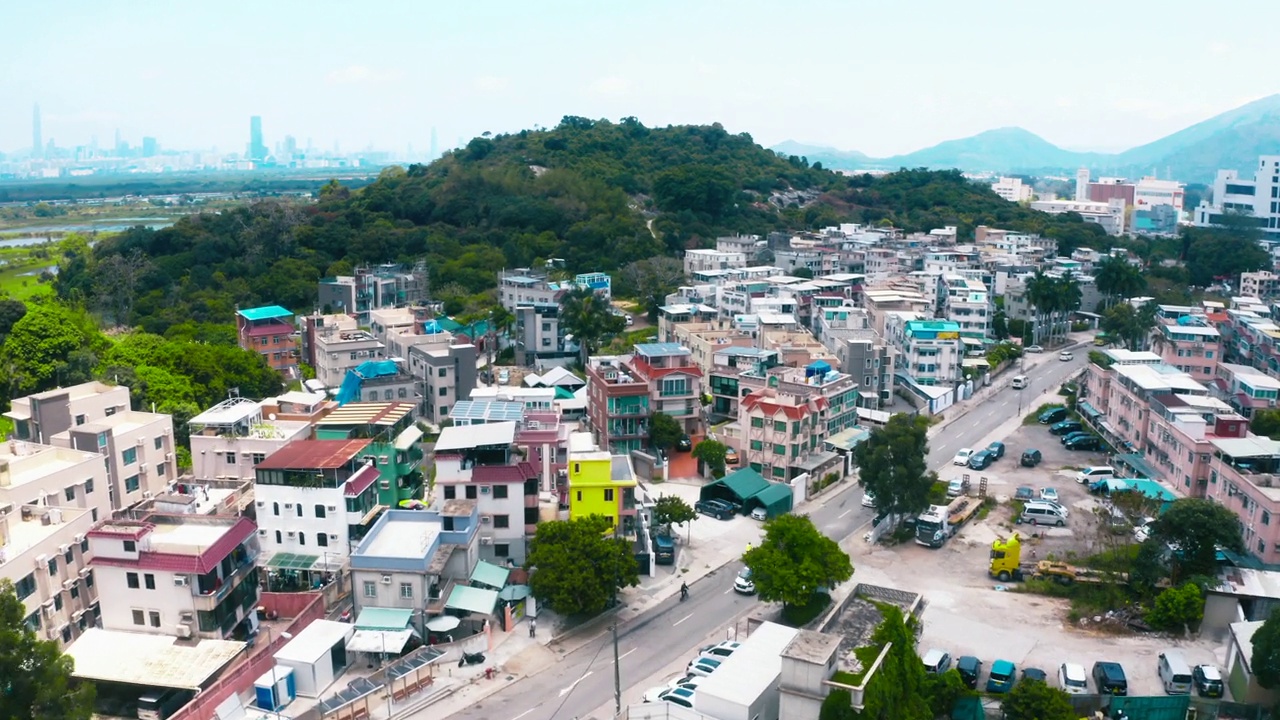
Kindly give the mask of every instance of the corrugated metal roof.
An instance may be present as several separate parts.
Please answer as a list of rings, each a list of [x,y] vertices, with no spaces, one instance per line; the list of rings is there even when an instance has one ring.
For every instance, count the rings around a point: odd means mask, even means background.
[[[289,443],[272,454],[256,466],[257,469],[335,469],[344,467],[372,442],[366,439],[348,439],[346,440],[299,440]]]
[[[275,305],[238,310],[237,314],[250,321],[254,321],[292,317],[293,313],[283,307]]]
[[[412,403],[394,402],[365,402],[363,403],[350,403],[335,410],[316,422],[317,426],[330,426],[371,425],[390,426],[395,424],[413,411]]]
[[[204,639],[194,645],[182,644],[174,636],[112,631],[90,627],[65,651],[74,661],[74,677],[144,686],[199,690],[220,670],[244,650],[245,644],[240,642]]]

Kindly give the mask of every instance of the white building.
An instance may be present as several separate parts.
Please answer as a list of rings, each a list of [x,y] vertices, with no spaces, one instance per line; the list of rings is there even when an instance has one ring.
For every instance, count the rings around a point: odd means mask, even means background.
[[[114,386],[95,381],[64,388],[60,388],[12,400],[10,410],[3,415],[14,421],[14,432],[17,439],[34,441],[40,443],[51,443],[53,436],[75,426],[100,420],[130,409],[130,392],[127,386]]]
[[[100,593],[101,621],[105,629],[167,635],[219,639],[229,639],[238,628],[250,633],[257,629],[256,611],[260,594],[256,562],[260,549],[255,525],[250,519],[225,516],[180,516],[152,515],[144,522],[116,520],[99,525],[88,533],[93,570]]]
[[[959,324],[962,337],[982,339],[992,337],[992,322],[994,310],[987,286],[974,279],[956,274],[946,274],[942,279],[946,291],[945,306],[946,319]]]
[[[782,654],[800,630],[765,621],[752,632],[731,655],[724,659],[719,668],[699,684],[694,699],[694,709],[704,715],[722,720],[779,720],[780,702],[779,684],[782,666]]]
[[[1100,225],[1107,234],[1115,236],[1124,234],[1126,229],[1126,208],[1127,204],[1123,198],[1114,198],[1106,202],[1098,202],[1074,200],[1047,200],[1033,201],[1030,205],[1031,209],[1053,214],[1061,214],[1071,212],[1081,215],[1084,221]]]
[[[1171,206],[1180,213],[1184,209],[1184,184],[1171,180],[1160,180],[1153,177],[1145,177],[1134,184],[1134,204],[1138,209],[1166,205]]]
[[[745,267],[748,262],[748,256],[742,251],[726,251],[706,249],[693,249],[685,251],[684,262],[685,275],[690,275],[696,272],[731,269]]]
[[[188,422],[194,477],[202,479],[226,479],[255,480],[255,467],[277,450],[293,441],[307,438],[311,432],[311,423],[299,420],[281,420],[275,417],[264,417],[263,403],[244,398],[229,398],[194,417]]]
[[[1240,294],[1247,297],[1258,298],[1262,300],[1271,300],[1280,295],[1280,275],[1270,271],[1264,270],[1262,271],[1241,273],[1240,280]]]
[[[1010,202],[1029,202],[1033,197],[1033,187],[1024,184],[1020,178],[1001,177],[997,182],[992,185],[992,190],[1003,199]]]
[[[1219,170],[1213,186],[1212,201],[1203,201],[1195,210],[1194,223],[1199,226],[1219,225],[1228,213],[1241,213],[1253,217],[1262,231],[1273,238],[1280,234],[1280,155],[1260,156],[1252,178],[1241,177],[1235,170]]]
[[[317,329],[314,339],[316,379],[323,383],[326,388],[333,389],[340,387],[346,377],[347,372],[370,360],[381,360],[386,358],[385,346],[369,332],[358,329],[342,329],[331,326],[325,326]]]
[[[126,508],[164,492],[177,477],[171,415],[126,410],[97,421],[88,421],[54,435],[51,442],[55,445],[104,455],[108,474],[108,492],[113,508]]]
[[[0,492],[0,579],[10,580],[23,607],[27,626],[33,629],[41,639],[69,643],[97,621],[97,592],[93,577],[86,564],[87,548],[84,537],[94,523],[89,510],[71,507],[64,508],[39,505],[16,505],[3,499],[4,493]]]

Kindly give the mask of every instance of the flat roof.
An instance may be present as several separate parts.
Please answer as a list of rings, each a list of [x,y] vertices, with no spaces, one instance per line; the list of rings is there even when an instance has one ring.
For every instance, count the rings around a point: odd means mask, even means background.
[[[362,451],[371,441],[366,439],[347,439],[343,440],[296,440],[286,445],[270,455],[262,462],[257,464],[257,469],[336,469],[344,467]]]
[[[1210,437],[1209,441],[1223,453],[1233,458],[1263,457],[1280,456],[1280,443],[1264,436],[1253,436],[1245,438],[1222,438]]]
[[[816,664],[825,664],[833,653],[837,651],[840,644],[840,636],[807,630],[800,630],[782,652],[780,656]]]
[[[187,421],[189,425],[200,425],[231,426],[248,420],[259,414],[261,409],[261,403],[245,398],[233,397],[222,401]]]
[[[424,558],[442,530],[442,525],[437,522],[415,521],[402,517],[402,513],[418,513],[419,511],[407,511],[388,510],[386,520],[377,524],[370,536],[357,550],[357,555],[379,557],[401,557]]]
[[[146,686],[198,690],[205,686],[214,675],[245,649],[244,642],[203,639],[193,645],[172,636],[115,631],[89,627],[65,652],[74,659],[74,676],[86,679]]]
[[[765,621],[723,662],[717,670],[706,678],[698,685],[697,693],[737,702],[752,698],[762,692],[776,680],[781,670],[782,653],[798,634],[800,630]]]
[[[238,310],[237,314],[251,321],[292,317],[293,313],[283,307],[276,305],[271,305],[254,308]]]
[[[462,400],[455,403],[454,407],[450,411],[450,416],[456,423],[461,420],[486,422],[513,422],[523,420],[525,408],[523,403],[493,400]]]
[[[322,619],[317,619],[300,632],[274,655],[276,660],[308,664],[313,663],[331,650],[333,646],[343,643],[354,631],[354,625]]]
[[[649,357],[670,356],[682,356],[691,354],[691,350],[678,343],[666,342],[664,343],[641,343],[634,346],[635,351],[639,354]]]
[[[287,392],[273,399],[278,403],[287,403],[312,406],[325,402],[328,399],[324,393],[310,393],[296,390]]]
[[[509,445],[515,441],[516,422],[498,422],[466,426],[452,426],[444,429],[440,435],[434,449],[437,454],[453,450],[461,450],[484,446]]]
[[[1207,388],[1186,373],[1166,365],[1118,365],[1113,367],[1116,373],[1127,378],[1144,390],[1166,389],[1199,391],[1207,394]]]

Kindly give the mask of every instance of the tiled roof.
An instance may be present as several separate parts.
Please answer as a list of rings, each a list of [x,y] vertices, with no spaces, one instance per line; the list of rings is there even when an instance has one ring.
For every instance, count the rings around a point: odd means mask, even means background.
[[[373,465],[365,465],[348,479],[344,488],[344,497],[358,497],[374,482],[379,478],[380,474],[379,470]]]
[[[90,564],[117,567],[133,567],[144,570],[152,570],[181,573],[204,574],[211,571],[241,543],[251,536],[256,530],[256,525],[247,518],[239,518],[218,540],[198,556],[174,553],[140,551],[138,559],[95,557]]]
[[[367,439],[350,439],[346,440],[299,440],[289,443],[272,454],[256,466],[257,469],[336,469],[344,467],[371,442]]]
[[[801,419],[814,412],[826,409],[827,401],[825,397],[817,397],[803,405],[792,405],[775,402],[769,396],[758,393],[752,393],[742,399],[741,404],[748,409],[759,408],[767,415],[771,417],[781,412],[791,419]]]

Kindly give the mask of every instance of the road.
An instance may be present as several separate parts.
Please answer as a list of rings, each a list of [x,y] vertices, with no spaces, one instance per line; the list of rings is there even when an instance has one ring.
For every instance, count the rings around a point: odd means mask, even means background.
[[[733,563],[692,585],[690,599],[682,603],[675,597],[619,628],[619,652],[622,685],[626,689],[666,668],[676,659],[689,657],[697,641],[722,629],[753,608],[758,600],[733,593],[732,584],[739,566]],[[565,656],[561,661],[533,676],[522,679],[471,708],[451,716],[460,720],[547,720],[585,717],[614,696],[614,675],[611,638],[606,635]],[[931,441],[930,468],[946,468],[959,448],[977,446],[1004,422],[1018,415],[1017,391],[1006,389],[992,391],[992,399],[967,412],[964,419],[945,428]],[[818,528],[837,541],[863,530],[873,518],[874,511],[861,505],[862,490],[851,484],[809,515]],[[1053,354],[1026,373],[1031,380],[1023,398],[1028,402],[1061,384],[1066,377],[1082,368],[1088,353],[1079,348],[1074,361],[1059,362]],[[1024,414],[1034,408],[1023,407]]]

